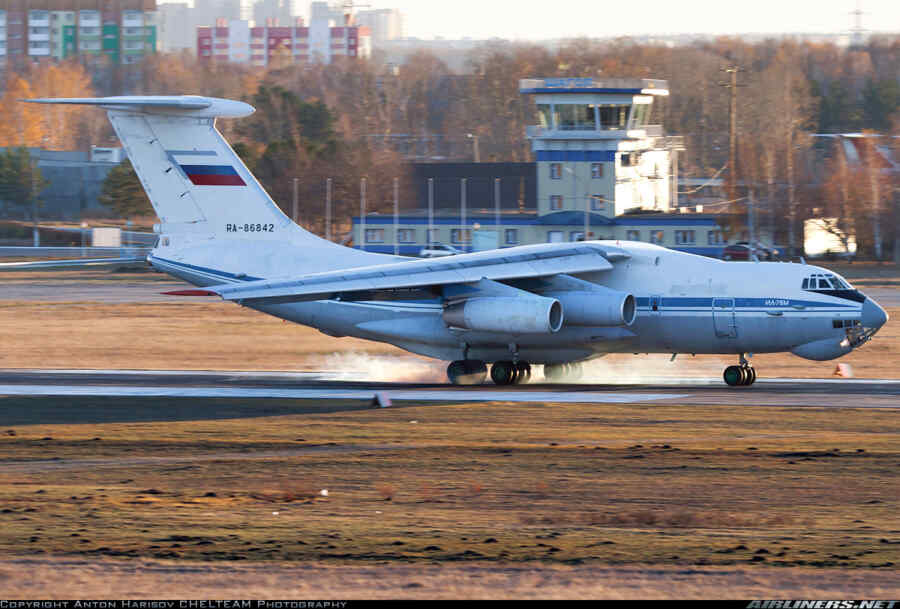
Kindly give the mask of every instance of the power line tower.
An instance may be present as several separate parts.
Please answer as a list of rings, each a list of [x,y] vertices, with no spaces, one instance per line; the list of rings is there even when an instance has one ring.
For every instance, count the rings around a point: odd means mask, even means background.
[[[738,65],[730,65],[720,70],[728,75],[728,81],[717,83],[721,86],[730,90],[729,133],[729,156],[727,178],[728,199],[732,200],[736,199],[736,169],[737,165],[736,161],[737,127],[737,89],[745,85],[738,83],[738,74],[745,70]]]
[[[850,44],[851,48],[861,48],[864,44],[866,31],[863,27],[862,21],[864,13],[862,9],[862,0],[857,0],[856,9],[850,13],[853,17],[853,26],[851,30]]]

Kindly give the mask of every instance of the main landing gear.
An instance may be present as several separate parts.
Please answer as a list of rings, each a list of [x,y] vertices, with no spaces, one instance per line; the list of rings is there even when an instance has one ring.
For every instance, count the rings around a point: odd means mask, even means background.
[[[453,385],[478,385],[483,383],[487,376],[487,367],[485,363],[479,360],[457,360],[450,363],[447,370],[447,377]],[[497,361],[491,367],[490,375],[493,382],[498,385],[526,384],[531,379],[531,366],[528,362]]]
[[[740,354],[740,364],[735,366],[730,366],[726,368],[723,374],[724,381],[730,386],[749,386],[753,384],[757,377],[755,370],[750,362],[745,356],[745,354]]]
[[[493,364],[491,368],[491,378],[495,384],[502,385],[523,384],[528,382],[531,377],[531,367],[529,363],[521,361],[515,363],[511,361],[498,361]]]
[[[455,385],[477,385],[481,384],[485,381],[487,374],[487,368],[485,363],[479,360],[470,360],[457,360],[450,363],[447,370],[447,376],[451,383]]]

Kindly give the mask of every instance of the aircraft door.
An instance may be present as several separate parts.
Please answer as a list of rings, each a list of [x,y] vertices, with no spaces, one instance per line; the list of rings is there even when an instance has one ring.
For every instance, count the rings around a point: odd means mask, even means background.
[[[712,303],[714,328],[716,336],[722,338],[733,338],[737,337],[737,331],[735,313],[735,302],[733,298],[715,298]]]

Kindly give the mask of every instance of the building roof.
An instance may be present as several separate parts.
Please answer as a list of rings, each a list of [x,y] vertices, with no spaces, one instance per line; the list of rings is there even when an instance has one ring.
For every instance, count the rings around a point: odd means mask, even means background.
[[[589,222],[591,226],[679,226],[716,225],[721,217],[720,214],[686,213],[658,213],[626,214],[611,218],[590,212]],[[584,225],[584,212],[574,211],[561,211],[539,216],[535,213],[500,213],[500,225],[563,226],[580,227]],[[398,224],[410,224],[423,225],[429,222],[427,214],[419,210],[404,212],[398,215]],[[495,215],[480,209],[466,215],[466,224],[481,222],[488,228],[494,224]],[[433,214],[433,224],[442,226],[453,225],[460,225],[462,219],[460,213],[449,213],[445,212]],[[366,215],[366,225],[390,225],[394,223],[394,215],[374,213]],[[352,219],[354,225],[360,224],[360,217],[355,215]]]
[[[654,79],[631,79],[619,78],[597,79],[590,77],[583,77],[579,78],[533,78],[520,80],[520,94],[532,94],[549,93],[553,94],[566,93],[594,93],[609,94],[654,95],[667,96],[669,93],[667,80]]]

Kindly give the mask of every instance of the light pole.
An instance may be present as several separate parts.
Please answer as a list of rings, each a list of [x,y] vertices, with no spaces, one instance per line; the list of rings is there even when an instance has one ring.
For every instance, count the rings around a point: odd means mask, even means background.
[[[479,136],[471,133],[467,133],[466,137],[473,140],[473,145],[474,163],[480,163],[480,157]]]
[[[39,158],[37,159],[31,160],[31,171],[30,175],[31,183],[31,204],[33,227],[33,246],[37,248],[40,244],[38,213],[37,191],[36,178],[36,173],[38,169]]]
[[[395,256],[399,254],[399,178],[393,178],[393,197],[394,243],[394,254]]]
[[[86,231],[88,227],[88,223],[86,221],[82,221],[80,227],[81,225],[81,256],[84,257],[86,256],[86,249],[85,251],[86,243]]]
[[[332,178],[327,178],[326,183],[326,239],[331,241],[332,237],[332,183],[333,185]]]
[[[299,179],[295,177],[293,180],[293,187],[292,210],[292,214],[294,223],[299,225],[299,191]]]
[[[367,182],[366,178],[362,178],[360,184],[360,249],[365,251],[366,239],[366,192]]]

